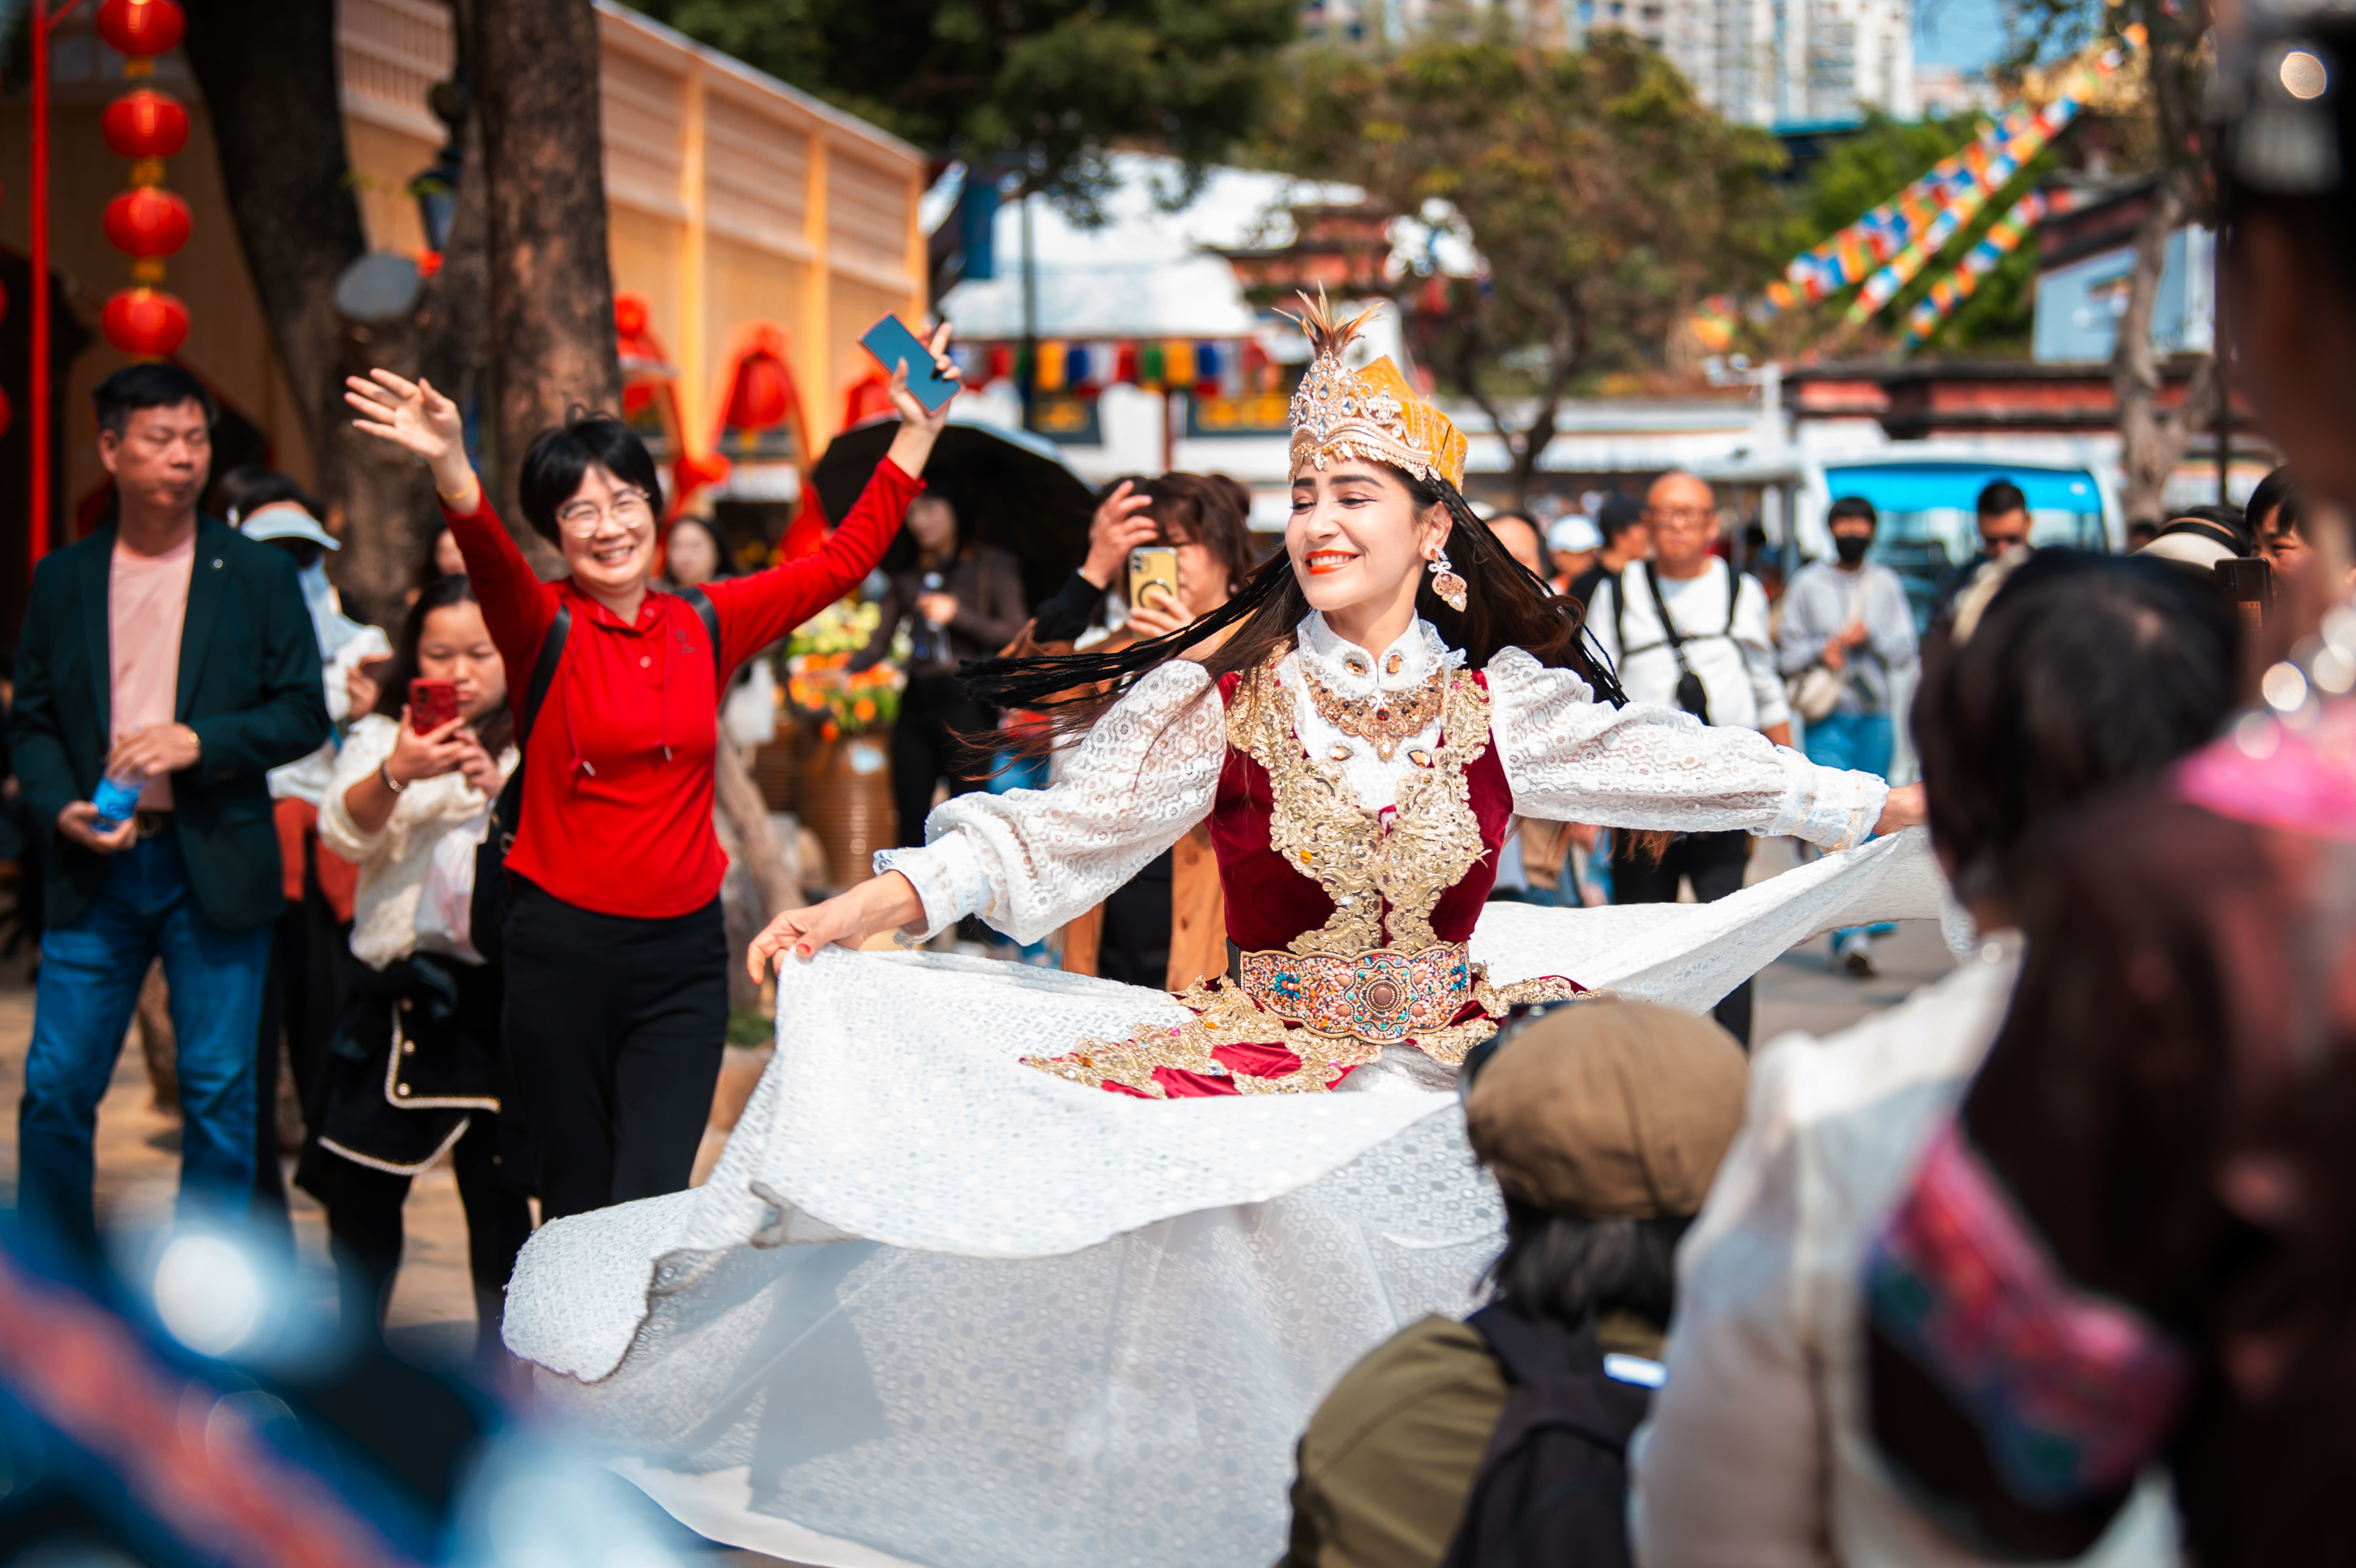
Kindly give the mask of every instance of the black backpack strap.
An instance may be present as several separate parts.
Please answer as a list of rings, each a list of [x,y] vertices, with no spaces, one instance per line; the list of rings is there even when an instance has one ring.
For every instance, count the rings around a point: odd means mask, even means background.
[[[569,605],[560,603],[537,656],[520,709],[515,714],[517,744],[520,752],[551,688],[569,636],[573,615]]]
[[[725,672],[722,649],[722,631],[716,607],[700,586],[691,585],[680,590],[680,595],[693,607],[705,626],[712,649],[716,698],[724,696]]]
[[[1665,638],[1671,650],[1680,674],[1690,674],[1691,670],[1683,652],[1683,644],[1687,639],[1676,627],[1656,578],[1645,562],[1633,563],[1635,569],[1642,571],[1661,623]]]

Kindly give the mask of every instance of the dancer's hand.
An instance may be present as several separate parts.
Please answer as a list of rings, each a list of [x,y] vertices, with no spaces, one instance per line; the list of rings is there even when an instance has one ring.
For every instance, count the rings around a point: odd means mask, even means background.
[[[462,414],[453,400],[433,389],[423,378],[413,383],[379,368],[368,378],[348,377],[346,401],[362,416],[352,422],[359,431],[406,450],[424,460],[434,475],[437,492],[455,511],[468,511],[480,489],[466,453]]]
[[[907,389],[908,366],[905,360],[895,365],[886,390],[901,421],[888,452],[891,460],[909,475],[920,475],[954,403],[955,393],[937,410],[929,410]],[[946,321],[937,327],[927,347],[933,357],[936,373],[954,382],[961,374],[946,354],[951,330]]]
[[[1927,821],[1927,808],[1923,784],[1916,784],[1891,787],[1888,794],[1883,813],[1872,830],[1879,836],[1886,836],[1908,827],[1922,825]]]
[[[753,940],[747,954],[747,972],[756,985],[766,976],[773,962],[788,955],[807,961],[820,947],[832,944],[855,947],[874,933],[902,926],[923,917],[923,903],[906,876],[895,871],[874,878],[819,903],[780,914]]]

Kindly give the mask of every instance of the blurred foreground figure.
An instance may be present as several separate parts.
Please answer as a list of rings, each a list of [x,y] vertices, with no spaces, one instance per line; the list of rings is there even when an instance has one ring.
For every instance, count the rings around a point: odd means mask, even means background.
[[[2038,879],[2020,901],[2028,953],[2011,1014],[1953,1128],[1940,1132],[1868,1264],[1874,1431],[1958,1527],[2016,1553],[2072,1554],[2103,1531],[2146,1465],[2171,1467],[2192,1556],[2207,1568],[2356,1558],[2356,620],[2345,602],[2348,507],[2356,497],[2356,206],[2348,190],[2356,26],[2343,16],[2223,45],[2219,99],[2235,117],[2222,136],[2229,301],[2244,385],[2312,502],[2334,514],[2313,536],[2319,559],[2276,603],[2257,707],[2159,785],[2088,813],[2040,845]]]
[[[2037,830],[2056,814],[2110,790],[2149,780],[2212,734],[2230,709],[2236,627],[2229,607],[2211,588],[2169,565],[2049,550],[2012,574],[1968,639],[1934,633],[1913,718],[1939,860],[1984,940],[1978,955],[1902,1006],[1826,1040],[1787,1036],[1760,1054],[1744,1132],[1683,1252],[1667,1379],[1640,1453],[1634,1529],[1647,1568],[1759,1568],[1815,1561],[1822,1542],[1846,1568],[1985,1562],[1952,1544],[1897,1487],[1865,1431],[1865,1355],[1856,1275],[1869,1243],[1932,1136],[1945,1124],[2001,1025],[2022,961],[2015,909],[2032,861]],[[2114,1565],[2173,1563],[2172,1523],[2156,1499],[2111,1537],[2098,1561]]]
[[[1464,1322],[1431,1315],[1408,1326],[1347,1371],[1312,1418],[1299,1448],[1290,1549],[1279,1568],[1469,1568],[1542,1563],[1585,1568],[1628,1564],[1625,1444],[1661,1384],[1660,1338],[1673,1301],[1675,1250],[1733,1136],[1743,1105],[1744,1054],[1722,1027],[1669,1008],[1604,1000],[1551,1012],[1504,1037],[1486,1062],[1469,1062],[1465,1113],[1470,1143],[1504,1190],[1506,1247],[1489,1273],[1495,1297]]]

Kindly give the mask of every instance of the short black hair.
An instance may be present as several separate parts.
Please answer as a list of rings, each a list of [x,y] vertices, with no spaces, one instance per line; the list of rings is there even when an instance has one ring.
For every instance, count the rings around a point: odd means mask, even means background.
[[[1840,497],[1833,501],[1827,510],[1826,526],[1846,518],[1860,518],[1878,529],[1878,513],[1872,503],[1863,496],[1852,495]]]
[[[1912,717],[1933,841],[1953,864],[1957,892],[1965,898],[2017,893],[2025,880],[2034,829],[2055,815],[2117,787],[2149,779],[2216,734],[2234,707],[2239,637],[2238,614],[2207,578],[2157,559],[2046,549],[2018,569],[1993,597],[1968,640],[1958,646],[1949,627],[1933,632],[1924,649],[1923,671]]]
[[[2288,465],[2278,466],[2262,479],[2250,496],[2244,512],[2248,531],[2263,544],[2263,534],[2296,528],[2305,537],[2300,493]]]
[[[1994,479],[1982,488],[1976,502],[1976,515],[1981,517],[2002,516],[2017,510],[2027,510],[2027,500],[2024,493],[2017,484],[2006,479]]]
[[[140,410],[177,407],[193,400],[202,408],[208,430],[217,421],[219,411],[215,400],[198,378],[184,368],[166,361],[134,363],[114,371],[94,389],[93,398],[99,429],[121,438],[133,413]]]
[[[1505,1197],[1506,1243],[1487,1275],[1494,1298],[1533,1321],[1553,1320],[1576,1329],[1604,1312],[1626,1312],[1659,1327],[1667,1325],[1675,1300],[1676,1244],[1691,1222],[1692,1216],[1591,1218],[1550,1212],[1509,1196]]]
[[[644,491],[658,516],[663,510],[663,492],[658,467],[642,440],[619,420],[603,413],[577,412],[565,422],[539,432],[527,450],[519,475],[519,500],[527,521],[543,537],[561,544],[562,533],[556,513],[578,493],[584,476],[592,466],[603,467],[618,481]]]
[[[1645,505],[1640,500],[1615,492],[1607,496],[1597,511],[1596,521],[1607,546],[1622,534],[1644,521]]]
[[[316,520],[325,521],[324,505],[290,477],[262,464],[247,464],[230,471],[219,481],[215,497],[226,520],[237,527],[264,506],[292,501]]]

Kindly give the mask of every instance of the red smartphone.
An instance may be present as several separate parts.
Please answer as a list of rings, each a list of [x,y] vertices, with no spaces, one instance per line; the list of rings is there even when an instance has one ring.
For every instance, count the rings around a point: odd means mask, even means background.
[[[410,688],[410,706],[412,731],[420,734],[427,733],[459,717],[459,700],[455,681],[419,678],[412,681]]]

